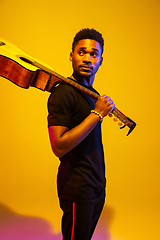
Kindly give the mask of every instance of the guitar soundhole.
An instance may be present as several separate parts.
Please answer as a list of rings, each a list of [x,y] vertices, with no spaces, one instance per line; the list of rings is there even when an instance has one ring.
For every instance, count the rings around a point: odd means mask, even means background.
[[[0,46],[6,45],[4,42],[0,41]]]
[[[28,59],[24,57],[19,57],[21,60],[27,63],[32,64],[33,62]]]

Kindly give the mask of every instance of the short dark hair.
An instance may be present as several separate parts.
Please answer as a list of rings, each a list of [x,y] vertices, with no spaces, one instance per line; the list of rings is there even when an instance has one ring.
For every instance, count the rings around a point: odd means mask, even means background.
[[[101,33],[100,33],[94,29],[85,28],[83,29],[76,33],[76,34],[73,40],[72,47],[72,53],[74,50],[75,45],[81,40],[84,39],[91,39],[96,41],[99,42],[100,46],[101,46],[102,52],[103,53],[104,44],[104,40]]]

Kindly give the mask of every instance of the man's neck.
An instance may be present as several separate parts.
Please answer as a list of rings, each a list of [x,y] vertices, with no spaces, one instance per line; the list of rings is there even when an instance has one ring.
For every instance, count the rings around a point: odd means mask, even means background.
[[[82,77],[84,76],[79,76],[74,73],[69,77],[81,84],[87,86],[92,86],[94,81],[94,76],[88,78]]]

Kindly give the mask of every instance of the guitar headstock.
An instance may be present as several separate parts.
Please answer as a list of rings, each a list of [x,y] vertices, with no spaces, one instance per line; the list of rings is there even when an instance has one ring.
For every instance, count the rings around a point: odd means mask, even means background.
[[[123,115],[118,114],[117,112],[118,110],[120,114],[121,112],[117,109],[115,110],[108,114],[110,115],[107,116],[112,117],[113,117],[113,121],[117,123],[120,128],[121,129],[122,129],[127,126],[129,127],[129,132],[128,130],[127,136],[131,133],[136,126],[136,123],[134,121],[127,117],[124,118],[122,117],[126,115],[121,114]]]

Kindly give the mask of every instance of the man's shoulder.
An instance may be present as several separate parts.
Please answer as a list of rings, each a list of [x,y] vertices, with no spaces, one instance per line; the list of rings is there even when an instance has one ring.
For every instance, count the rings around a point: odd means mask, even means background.
[[[58,99],[56,100],[61,99],[61,100],[64,99],[69,99],[73,101],[77,101],[78,99],[78,94],[79,94],[74,87],[66,83],[59,83],[61,84],[57,84],[54,88],[50,95],[48,100],[49,102],[53,100],[54,99]]]
[[[57,85],[56,85],[53,91],[53,92],[58,91],[62,91],[63,92],[64,91],[73,93],[77,92],[75,88],[71,85],[66,83],[61,83]]]
[[[61,83],[59,84],[54,88],[52,93],[51,93],[50,97],[55,98],[53,97],[60,98],[66,98],[64,99],[68,98],[73,100],[74,101],[79,101],[77,100],[81,98],[81,94],[80,93],[76,88],[69,84],[65,83]]]

